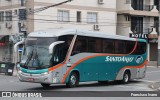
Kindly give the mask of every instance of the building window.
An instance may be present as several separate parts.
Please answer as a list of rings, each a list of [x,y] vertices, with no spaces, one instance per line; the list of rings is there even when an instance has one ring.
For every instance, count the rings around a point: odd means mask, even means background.
[[[90,23],[97,23],[98,22],[97,19],[97,13],[93,12],[88,12],[87,15],[87,22]]]
[[[143,33],[143,17],[131,17],[131,28],[132,32],[137,33]]]
[[[0,22],[3,22],[4,20],[4,12],[2,12],[4,11],[0,12]]]
[[[58,21],[70,22],[69,21],[69,11],[62,10],[58,10]]]
[[[7,11],[5,12],[6,16],[6,21],[12,21],[12,11]]]
[[[77,11],[77,22],[81,22],[81,12],[79,11]]]
[[[25,4],[25,0],[21,0],[21,6],[24,6]]]
[[[159,17],[155,17],[154,20],[154,27],[155,27],[157,32],[159,33]]]

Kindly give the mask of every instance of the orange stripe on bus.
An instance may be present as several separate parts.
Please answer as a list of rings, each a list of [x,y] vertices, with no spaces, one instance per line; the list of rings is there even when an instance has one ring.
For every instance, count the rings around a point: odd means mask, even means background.
[[[120,72],[121,71],[128,68],[130,69],[133,68],[142,68],[147,64],[147,60],[145,60],[144,63],[138,66],[126,66],[120,69],[118,73],[117,74],[116,79],[117,77]]]
[[[140,68],[144,67],[147,63],[147,60],[145,60],[144,63],[138,66],[126,66],[121,69],[122,70],[128,68]]]
[[[128,54],[95,54],[95,55],[83,58],[78,61],[71,66],[66,73],[66,75],[65,73],[61,82],[64,83],[69,73],[75,66],[84,61],[90,58],[93,58],[99,56],[126,56],[132,54],[136,49],[138,43],[138,39],[136,39],[136,42],[132,51]]]
[[[71,66],[63,77],[62,82],[63,84],[65,80],[72,69],[77,65],[82,62],[86,60],[94,57],[95,56],[89,56],[84,58],[83,58],[78,61]]]

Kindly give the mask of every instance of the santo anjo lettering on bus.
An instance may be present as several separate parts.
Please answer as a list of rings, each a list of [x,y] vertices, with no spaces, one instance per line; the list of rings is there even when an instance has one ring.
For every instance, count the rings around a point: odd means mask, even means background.
[[[107,56],[105,62],[124,62],[128,63],[133,61],[134,57],[123,57],[125,56],[121,57],[113,57]]]

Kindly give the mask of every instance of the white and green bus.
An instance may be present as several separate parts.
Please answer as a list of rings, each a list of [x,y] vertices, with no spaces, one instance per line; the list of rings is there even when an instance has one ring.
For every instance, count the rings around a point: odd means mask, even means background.
[[[49,29],[51,30],[46,30],[33,32],[29,34],[25,40],[18,43],[14,46],[16,53],[19,44],[24,44],[24,48],[22,53],[22,59],[18,65],[18,76],[20,81],[25,82],[41,83],[42,87],[48,87],[52,84],[64,83],[69,87],[73,87],[78,86],[79,82],[98,81],[98,82],[109,81],[120,80],[125,83],[128,83],[132,79],[137,79],[144,78],[146,72],[147,54],[146,47],[147,49],[147,44],[146,40],[126,37],[125,36],[111,35],[104,33],[99,32],[85,31],[74,29]]]

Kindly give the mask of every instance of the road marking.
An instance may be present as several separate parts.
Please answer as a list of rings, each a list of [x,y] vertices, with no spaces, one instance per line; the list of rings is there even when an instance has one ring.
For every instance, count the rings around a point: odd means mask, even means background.
[[[148,66],[146,67],[153,68],[157,68],[157,66]]]
[[[145,80],[141,80],[140,81],[152,83],[157,81],[153,81]]]
[[[156,73],[160,72],[160,70],[158,71],[154,71],[146,72],[147,74]]]

